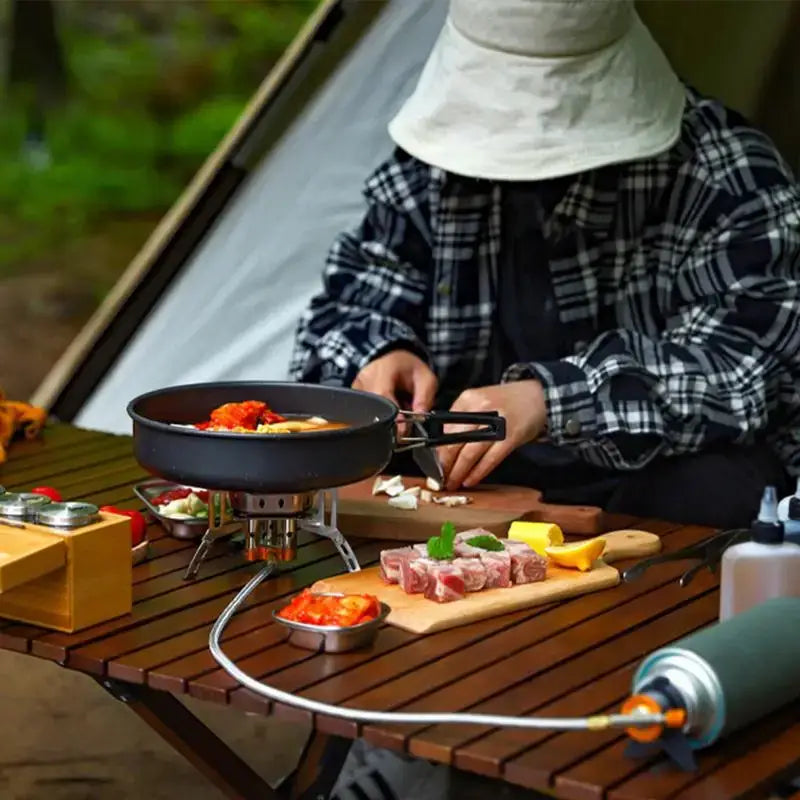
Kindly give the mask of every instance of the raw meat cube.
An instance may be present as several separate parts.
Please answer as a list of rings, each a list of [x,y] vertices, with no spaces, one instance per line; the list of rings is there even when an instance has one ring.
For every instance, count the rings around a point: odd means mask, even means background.
[[[474,547],[464,542],[456,542],[454,545],[454,549],[455,557],[464,559],[465,558],[476,559],[480,557],[481,553],[486,551],[479,548]]]
[[[534,551],[527,543],[510,540],[505,540],[504,545],[511,558],[511,579],[515,585],[531,583],[546,580],[547,560]]]
[[[437,562],[428,568],[427,577],[427,585],[425,591],[425,597],[440,603],[463,599],[465,592],[464,574],[460,568],[448,562]]]
[[[419,544],[415,544],[411,547],[417,554],[423,557],[428,557],[427,543],[421,543]]]
[[[486,567],[479,558],[455,558],[452,563],[461,570],[464,576],[465,592],[477,592],[484,588],[486,583],[487,575]]]
[[[505,588],[511,586],[511,554],[506,551],[497,552],[491,551],[482,551],[480,559],[486,569],[487,578],[486,583],[484,588],[488,589],[493,588]]]
[[[380,555],[380,569],[379,573],[382,580],[387,583],[399,583],[399,569],[400,563],[417,558],[420,555],[411,547],[402,547],[382,551]]]
[[[399,583],[405,592],[410,594],[415,593],[422,593],[426,590],[428,571],[431,565],[437,563],[431,559],[417,557],[417,558],[401,561],[399,567]]]
[[[490,531],[482,528],[475,528],[460,532],[456,534],[455,539],[456,542],[464,541],[467,539],[477,536],[489,536],[496,538]]]
[[[493,538],[498,538],[485,529],[478,528],[466,531],[456,534],[454,549],[456,558],[479,558],[482,553],[486,551],[467,544],[465,540],[478,536],[489,536]]]

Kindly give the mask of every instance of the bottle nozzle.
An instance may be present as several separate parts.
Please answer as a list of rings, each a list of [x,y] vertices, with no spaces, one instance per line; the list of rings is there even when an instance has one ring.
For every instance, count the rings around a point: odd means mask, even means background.
[[[778,516],[777,490],[775,486],[767,486],[764,490],[758,516],[751,526],[751,537],[753,541],[765,544],[781,544],[784,539],[784,527]]]
[[[764,490],[761,501],[758,517],[758,521],[761,522],[774,524],[778,522],[777,507],[778,502],[777,497],[777,491],[775,486],[767,486]]]

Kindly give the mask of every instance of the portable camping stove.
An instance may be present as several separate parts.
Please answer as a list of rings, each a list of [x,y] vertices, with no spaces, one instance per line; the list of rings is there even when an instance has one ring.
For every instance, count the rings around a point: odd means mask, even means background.
[[[244,555],[247,560],[271,562],[274,566],[295,560],[297,552],[297,534],[302,531],[330,539],[343,559],[348,571],[359,571],[360,566],[354,552],[337,526],[337,495],[335,490],[283,495],[258,494],[236,491],[221,492],[209,491],[209,519],[208,528],[202,538],[184,575],[186,581],[195,578],[213,543],[221,538],[243,530],[245,537]],[[326,523],[326,506],[330,509]]]

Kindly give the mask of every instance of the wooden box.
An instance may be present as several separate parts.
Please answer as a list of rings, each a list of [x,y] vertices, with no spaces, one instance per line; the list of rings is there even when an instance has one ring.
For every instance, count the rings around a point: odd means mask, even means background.
[[[73,530],[60,530],[26,522],[19,528],[0,522],[0,617],[70,633],[130,613],[132,609],[132,566],[130,520],[122,515],[99,513],[97,523]]]

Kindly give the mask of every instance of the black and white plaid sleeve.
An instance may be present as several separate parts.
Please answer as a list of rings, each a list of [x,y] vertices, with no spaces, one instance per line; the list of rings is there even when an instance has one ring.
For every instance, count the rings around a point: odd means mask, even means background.
[[[429,168],[398,151],[366,181],[367,212],[357,227],[340,235],[331,248],[323,275],[323,290],[313,297],[298,326],[289,374],[293,380],[334,385],[350,385],[360,369],[383,352],[400,346],[427,358],[424,327],[430,297],[431,253],[427,198]]]
[[[572,448],[587,461],[618,469],[637,469],[655,456],[693,452],[720,443],[751,442],[787,397],[796,397],[800,381],[800,191],[784,179],[766,189],[734,194],[694,183],[682,199],[685,217],[667,228],[673,240],[666,243],[673,273],[664,334],[654,338],[632,329],[616,329],[600,334],[583,353],[554,362],[513,365],[504,377],[506,381],[538,376],[544,386],[548,412],[548,439],[559,445]],[[800,463],[788,464],[790,471],[800,473]]]

